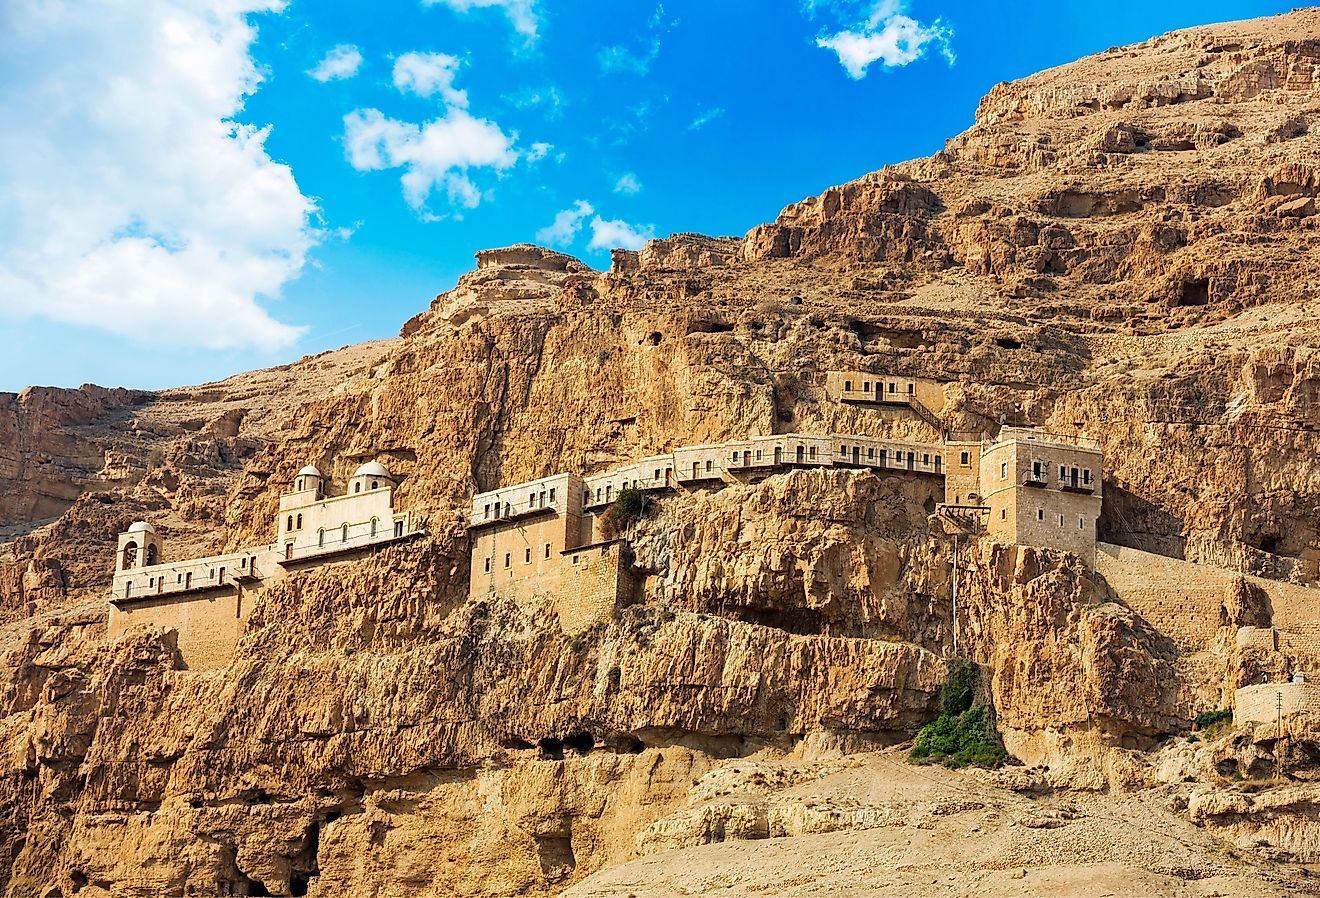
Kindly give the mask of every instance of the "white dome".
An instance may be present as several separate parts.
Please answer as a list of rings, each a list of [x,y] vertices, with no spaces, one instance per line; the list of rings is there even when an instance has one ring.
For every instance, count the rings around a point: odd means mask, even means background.
[[[373,476],[390,478],[392,476],[389,470],[379,462],[371,461],[360,466],[355,472],[354,477],[365,476]]]
[[[143,532],[154,533],[156,532],[153,526],[144,521],[137,521],[130,525],[127,532],[130,533],[136,533]]]
[[[296,476],[314,476],[320,478],[322,475],[318,468],[314,465],[309,464],[301,469]]]

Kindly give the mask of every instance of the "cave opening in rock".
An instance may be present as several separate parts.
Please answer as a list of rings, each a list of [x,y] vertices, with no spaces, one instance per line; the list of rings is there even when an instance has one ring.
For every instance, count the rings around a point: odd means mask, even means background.
[[[999,337],[994,339],[994,343],[1000,348],[1008,350],[1017,350],[1022,347],[1022,343],[1016,339],[1008,337]]]
[[[631,734],[619,734],[614,741],[614,747],[616,752],[622,754],[640,754],[646,746],[642,740]]]
[[[1268,534],[1261,537],[1258,543],[1259,550],[1270,554],[1278,554],[1281,537],[1277,534]]]
[[[568,735],[563,742],[564,747],[583,755],[590,753],[595,748],[595,740],[591,733],[585,732],[580,732]]]
[[[1209,303],[1209,284],[1208,279],[1200,278],[1183,282],[1175,305],[1180,307],[1185,306],[1203,306]]]
[[[562,740],[550,737],[546,737],[538,740],[538,746],[541,753],[545,758],[553,760],[563,760],[564,756],[564,746]]]
[[[657,346],[661,343],[663,336],[660,331],[655,331],[650,334],[648,338],[650,345]]]

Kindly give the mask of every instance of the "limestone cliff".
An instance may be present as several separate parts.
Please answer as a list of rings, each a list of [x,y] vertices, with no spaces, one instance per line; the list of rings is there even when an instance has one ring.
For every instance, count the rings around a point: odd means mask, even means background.
[[[974,863],[1049,867],[1046,832],[1073,825],[1057,796],[1113,789],[1250,850],[1257,830],[1303,861],[1315,829],[1308,791],[1246,801],[1231,777],[1263,775],[1260,759],[1286,755],[1304,773],[1315,741],[1304,727],[1287,746],[1261,732],[1197,747],[1173,736],[1261,671],[1287,672],[1309,656],[1303,649],[1239,647],[1235,633],[1302,622],[1320,558],[1320,367],[1316,300],[1320,11],[1183,31],[994,88],[972,127],[933,157],[883,169],[794,205],[740,239],[674,234],[598,272],[570,257],[527,245],[479,252],[477,268],[405,325],[401,336],[194,388],[149,393],[88,387],[0,397],[1,651],[0,882],[10,895],[250,894],[549,895],[643,853],[746,835],[860,831],[901,817],[910,799],[821,810],[795,793],[768,807],[768,786],[734,777],[730,762],[791,765],[800,785],[837,775],[837,756],[899,743],[933,714],[952,645],[986,667],[988,696],[1010,749],[1032,768],[1006,774],[993,808],[1023,821],[1011,848]],[[468,599],[468,536],[458,515],[475,492],[564,470],[592,473],[676,446],[790,431],[934,438],[932,422],[913,412],[830,401],[825,376],[840,371],[891,373],[943,382],[931,410],[946,427],[981,433],[1010,418],[1102,441],[1106,460],[1101,562],[1093,572],[1069,555],[958,536],[932,520],[940,486],[919,476],[807,470],[661,498],[626,532],[640,588],[613,621],[573,637],[562,632],[551,604]],[[287,579],[264,592],[228,669],[183,671],[170,631],[103,638],[114,535],[133,519],[151,517],[175,557],[269,541],[280,491],[310,462],[336,484],[370,458],[400,474],[397,503],[430,519],[427,537]],[[1127,865],[1117,889],[1145,884],[1140,840],[1100,828]],[[1202,855],[1182,868],[1163,855],[1159,875],[1211,876],[1200,829],[1183,839]],[[1256,870],[1240,894],[1279,894],[1292,886]],[[717,801],[724,782],[754,799]]]

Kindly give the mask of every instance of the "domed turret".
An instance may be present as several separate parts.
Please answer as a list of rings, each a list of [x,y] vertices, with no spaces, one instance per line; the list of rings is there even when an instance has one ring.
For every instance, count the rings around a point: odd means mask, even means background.
[[[154,527],[146,521],[136,521],[124,532],[119,535],[118,541],[116,571],[120,571],[153,566],[161,562],[161,540]]]
[[[320,492],[323,478],[321,473],[315,465],[309,464],[301,469],[294,478],[294,492],[299,493],[309,491]]]
[[[389,488],[393,486],[393,478],[391,472],[382,464],[376,461],[370,461],[360,466],[350,480],[349,489],[350,493],[355,494],[383,488]]]

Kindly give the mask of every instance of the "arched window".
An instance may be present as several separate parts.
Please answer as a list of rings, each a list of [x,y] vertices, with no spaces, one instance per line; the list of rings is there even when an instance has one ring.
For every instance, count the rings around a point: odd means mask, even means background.
[[[148,544],[146,548],[146,557],[145,561],[147,566],[155,566],[158,562],[158,553],[157,546],[153,544]]]
[[[122,566],[124,570],[132,568],[136,561],[137,557],[138,547],[136,542],[130,541],[124,546]]]
[[[299,513],[296,518],[296,525],[297,529],[301,530],[303,526],[303,516]]]
[[[341,542],[346,542],[348,538],[349,529],[349,525],[346,523],[342,525],[341,534]]]
[[[374,490],[378,488],[378,481],[374,480],[371,483],[371,489]]]
[[[370,523],[370,535],[374,538],[377,534],[377,529],[378,523],[377,519],[373,517]]]
[[[300,477],[297,481],[296,491],[303,491],[304,487],[304,478]]]
[[[289,515],[287,521],[286,532],[292,532],[294,525],[294,519],[292,515]]]
[[[318,531],[318,546],[324,546],[325,532],[323,528]]]
[[[361,489],[361,481],[354,483],[354,493],[360,493]]]

